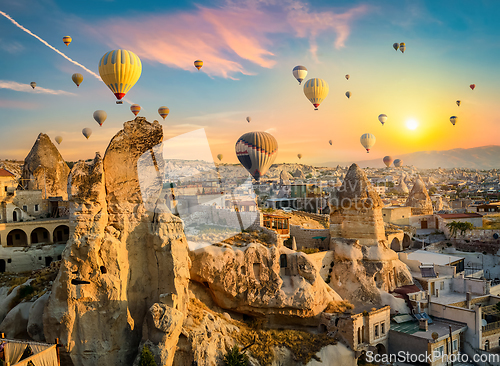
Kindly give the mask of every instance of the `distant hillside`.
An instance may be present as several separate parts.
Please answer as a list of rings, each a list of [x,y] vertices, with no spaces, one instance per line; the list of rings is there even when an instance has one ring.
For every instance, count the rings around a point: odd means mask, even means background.
[[[423,151],[400,155],[391,155],[395,159],[403,159],[405,165],[412,165],[421,169],[448,168],[466,168],[487,169],[500,168],[500,146],[494,145],[485,146],[467,149],[457,149],[438,151]],[[384,167],[381,157],[379,159],[356,161],[356,163],[362,167]],[[349,165],[353,162],[327,162],[323,166],[332,167],[339,165],[344,166]]]

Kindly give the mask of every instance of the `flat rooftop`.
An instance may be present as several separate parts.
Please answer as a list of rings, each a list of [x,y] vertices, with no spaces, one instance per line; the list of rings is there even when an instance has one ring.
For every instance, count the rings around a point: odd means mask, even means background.
[[[418,250],[408,254],[408,260],[416,260],[423,264],[447,265],[464,259],[464,257],[453,256],[445,254],[440,254],[422,250]]]
[[[433,342],[432,333],[438,333],[438,341],[441,337],[442,339],[449,337],[449,327],[450,325],[453,333],[457,331],[464,331],[467,329],[467,325],[463,323],[454,322],[433,318],[433,322],[428,325],[428,330],[424,331],[419,329],[419,322],[415,320],[402,323],[399,324],[391,320],[391,330],[397,332],[409,334],[419,338],[426,339]]]
[[[453,219],[472,218],[479,218],[483,216],[481,214],[473,213],[458,213],[454,214],[439,214],[437,215],[444,219]]]

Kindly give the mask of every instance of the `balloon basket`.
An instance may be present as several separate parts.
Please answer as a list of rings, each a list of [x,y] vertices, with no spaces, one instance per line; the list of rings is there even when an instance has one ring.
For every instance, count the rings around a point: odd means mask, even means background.
[[[115,102],[117,103],[115,104],[123,104],[123,101],[119,100]]]

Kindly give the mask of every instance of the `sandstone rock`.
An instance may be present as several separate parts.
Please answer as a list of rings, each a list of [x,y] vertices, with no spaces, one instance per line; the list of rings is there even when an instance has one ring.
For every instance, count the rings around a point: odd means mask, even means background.
[[[423,181],[419,177],[415,183],[410,193],[406,202],[405,206],[412,207],[412,215],[429,215],[433,214],[433,209],[432,202],[428,194],[427,190]]]
[[[47,292],[35,301],[32,305],[29,311],[29,315],[27,327],[27,331],[29,335],[33,340],[42,342],[45,341],[45,338],[43,330],[43,315],[44,309],[49,297],[50,293],[51,292]]]
[[[293,177],[296,178],[301,179],[305,179],[305,176],[302,170],[298,168],[297,168],[293,174]]]
[[[44,197],[59,196],[66,200],[68,195],[66,189],[68,176],[70,172],[69,168],[54,144],[53,144],[48,135],[40,133],[35,143],[30,152],[25,159],[23,169],[22,177],[27,189],[34,190],[40,190],[44,191]]]
[[[221,308],[254,315],[284,315],[306,317],[315,316],[325,308],[330,301],[342,299],[325,284],[314,265],[305,254],[295,252],[285,247],[275,248],[268,248],[258,244],[252,244],[247,247],[239,248],[209,246],[190,253],[192,263],[191,274],[192,279],[203,284],[209,288],[214,300]]]
[[[400,194],[404,194],[405,195],[409,193],[409,189],[404,180],[401,180],[399,184],[394,188],[394,191]]]
[[[32,302],[25,302],[19,304],[9,311],[7,315],[0,325],[0,333],[5,333],[6,338],[25,338],[27,335],[27,328],[30,309],[33,304]]]
[[[18,285],[20,286],[16,286],[8,295],[8,291],[11,289],[8,287],[1,287],[0,290],[0,324],[4,319],[8,313],[11,309],[11,305],[14,298],[18,295],[20,288],[23,285]],[[26,283],[22,284],[26,286]]]

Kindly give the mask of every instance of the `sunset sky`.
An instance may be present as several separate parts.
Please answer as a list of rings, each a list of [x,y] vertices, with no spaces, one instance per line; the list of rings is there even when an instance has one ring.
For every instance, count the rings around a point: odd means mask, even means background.
[[[138,115],[162,122],[166,139],[204,127],[214,157],[221,152],[226,163],[237,163],[234,146],[239,136],[248,131],[268,131],[276,137],[280,148],[276,162],[298,162],[297,153],[303,153],[301,163],[316,164],[331,161],[347,162],[427,150],[441,150],[499,144],[500,102],[500,25],[500,3],[493,1],[371,1],[229,0],[196,2],[186,1],[105,1],[89,0],[84,2],[0,0],[0,10],[71,59],[98,74],[98,63],[103,54],[113,49],[124,48],[136,53],[142,60],[142,76],[126,97],[126,101],[139,104],[144,108]],[[116,106],[113,94],[99,79],[56,52],[0,14],[0,159],[24,159],[40,132],[65,138],[58,148],[67,161],[92,158],[96,151],[104,152],[112,136],[122,128],[123,122],[133,119],[129,102]],[[330,85],[329,95],[316,112],[291,73],[295,65],[305,65],[309,71],[307,78],[320,77]],[[368,156],[359,141],[363,133],[375,134],[377,141]],[[98,109],[106,110],[108,118],[101,128],[91,115]],[[164,122],[156,111],[162,104],[170,108],[170,114]],[[79,89],[72,83],[71,75],[77,72],[85,77]],[[406,42],[405,54],[391,48],[394,42]],[[93,129],[93,135],[87,141],[80,132],[85,126]],[[197,58],[204,61],[204,67],[198,72],[192,64]],[[376,118],[383,112],[389,119],[383,127]],[[68,48],[63,44],[62,37],[68,35],[74,39]],[[451,115],[459,116],[455,127],[448,121]],[[407,126],[410,119],[419,125],[412,131]],[[33,91],[28,84],[33,81],[39,86]],[[473,83],[477,86],[473,92],[468,86]],[[345,95],[346,91],[353,93],[349,100]]]

